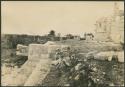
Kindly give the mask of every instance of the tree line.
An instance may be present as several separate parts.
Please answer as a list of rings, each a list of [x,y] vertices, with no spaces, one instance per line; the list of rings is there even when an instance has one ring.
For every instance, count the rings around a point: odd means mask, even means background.
[[[32,35],[20,34],[22,35],[14,34],[5,34],[3,38],[2,36],[2,41],[3,45],[6,45],[6,47],[11,48],[16,48],[17,44],[20,44],[27,45],[27,46],[31,43],[43,44],[47,42],[48,41],[57,41],[71,39],[75,39],[73,38],[78,37],[71,34],[68,34],[63,37],[62,38],[60,33],[59,32],[57,36],[54,30],[52,30],[46,35],[41,36],[39,35]],[[81,40],[85,40],[85,38],[80,38],[80,35],[79,38]]]

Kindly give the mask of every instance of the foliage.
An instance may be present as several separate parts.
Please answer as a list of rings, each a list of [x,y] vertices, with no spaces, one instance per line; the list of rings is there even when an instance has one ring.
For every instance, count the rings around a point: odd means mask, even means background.
[[[55,36],[55,31],[53,30],[52,29],[49,33],[50,36]]]
[[[75,37],[71,34],[67,34],[66,37],[69,39],[73,39]]]
[[[15,49],[17,45],[18,44],[29,45],[31,43],[45,43],[47,41],[47,37],[45,36],[39,36],[25,35],[13,35],[15,34],[11,35],[12,34],[8,35],[4,35],[6,36],[2,38],[2,41],[3,45],[7,45],[7,47],[13,49],[14,48]]]
[[[60,58],[61,60],[56,66],[57,70],[61,73],[61,77],[66,79],[64,83],[63,80],[60,81],[58,85],[61,86],[59,85],[63,86],[69,84],[67,85],[78,87],[85,87],[89,86],[96,87],[103,87],[101,86],[105,87],[110,86],[111,81],[112,83],[113,78],[109,76],[109,72],[111,76],[114,72],[112,73],[108,71],[105,70],[107,70],[106,67],[108,66],[110,71],[112,68],[112,62],[107,62],[107,63],[104,61],[99,61],[92,59],[86,58],[86,56],[83,56],[79,55],[79,50],[75,49],[72,46],[71,48],[67,48],[65,51],[61,50],[61,49],[57,51],[56,55],[58,55],[57,62]],[[118,81],[113,81],[116,82]],[[118,71],[120,71],[119,69]],[[114,77],[116,77],[115,75]],[[119,84],[121,84],[120,82]]]

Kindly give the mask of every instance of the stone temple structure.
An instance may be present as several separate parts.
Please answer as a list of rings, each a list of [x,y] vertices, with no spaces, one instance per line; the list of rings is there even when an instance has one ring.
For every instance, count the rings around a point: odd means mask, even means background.
[[[54,53],[55,55],[55,51],[58,49],[63,49],[69,47],[68,45],[60,45],[54,42],[48,41],[47,43],[43,44],[29,44],[29,46],[25,46],[20,44],[17,45],[17,50],[16,55],[21,56],[28,56],[28,60],[18,69],[15,71],[11,73],[7,76],[3,78],[2,79],[2,86],[38,86],[42,84],[42,82],[46,76],[49,72],[51,67],[52,60],[51,58],[55,57],[50,55],[50,54]]]
[[[95,26],[96,26],[95,33],[95,39],[98,41],[113,41],[115,43],[124,43],[124,10],[120,10],[118,4],[116,3],[114,3],[114,11],[113,15],[112,15],[108,17],[103,17],[97,20]]]

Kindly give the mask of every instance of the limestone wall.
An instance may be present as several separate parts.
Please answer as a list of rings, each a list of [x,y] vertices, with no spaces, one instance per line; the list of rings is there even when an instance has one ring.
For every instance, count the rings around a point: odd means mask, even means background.
[[[117,21],[112,23],[111,30],[111,34],[110,35],[112,39],[115,43],[118,43],[123,42],[124,44],[124,22],[122,21],[123,19],[120,20],[120,19]]]
[[[29,86],[35,86],[40,84],[45,77],[49,71],[51,63],[51,59],[49,57],[50,53],[56,52],[55,51],[56,49],[61,48],[68,47],[64,45],[58,45],[54,43],[49,44],[51,43],[50,42],[46,44],[31,44],[28,46],[28,50],[27,55],[28,53],[28,59],[20,69],[19,67],[19,70],[13,74],[13,73],[9,76],[7,81],[9,81],[5,83],[4,86],[24,86],[22,85]],[[26,46],[18,45],[18,49],[22,49],[20,48],[24,47]]]
[[[41,83],[46,76],[49,72],[50,70],[51,60],[47,58],[43,59],[42,58],[38,64],[37,64],[35,69],[34,69],[29,77],[25,82],[24,86],[38,86],[40,83],[41,85]]]
[[[23,46],[25,45],[18,44],[17,47],[16,51],[16,55],[23,56],[28,56],[28,46]]]

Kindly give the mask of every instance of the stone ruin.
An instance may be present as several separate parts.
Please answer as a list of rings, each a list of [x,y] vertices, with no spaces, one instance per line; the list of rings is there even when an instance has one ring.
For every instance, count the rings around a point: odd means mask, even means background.
[[[23,56],[28,56],[28,46],[23,46],[25,45],[18,44],[17,47],[16,51],[16,55]]]
[[[49,41],[48,43],[44,44],[30,44],[29,46],[17,45],[17,50],[16,54],[22,56],[28,56],[28,59],[17,72],[12,75],[10,75],[8,79],[6,80],[8,81],[4,81],[5,83],[1,85],[6,86],[35,86],[39,85],[49,72],[51,63],[51,58],[50,60],[49,55],[52,51],[53,52],[58,48],[67,47],[63,45],[57,45],[56,43],[52,42]]]
[[[49,58],[50,54],[51,53],[55,51],[57,49],[61,49],[66,47],[70,47],[67,45],[59,45],[55,43],[51,42],[49,42],[45,44],[31,44],[28,46],[27,47],[25,46],[18,45],[18,47],[28,50],[29,51],[25,51],[27,52],[28,59],[17,72],[12,75],[10,75],[7,79],[6,84],[1,84],[4,86],[36,86],[42,83],[43,80],[49,72],[50,71],[50,67],[52,63],[51,59]],[[23,53],[17,53],[20,55],[24,56],[24,52],[20,51],[18,51]],[[125,55],[122,55],[123,53],[124,52],[118,54],[123,57]],[[101,58],[100,57],[99,55],[100,54],[96,55],[97,60],[98,59],[97,57]],[[124,62],[125,61],[121,59],[121,60],[119,59],[120,62]],[[26,57],[26,52],[25,55]],[[103,56],[102,54],[101,57]]]

